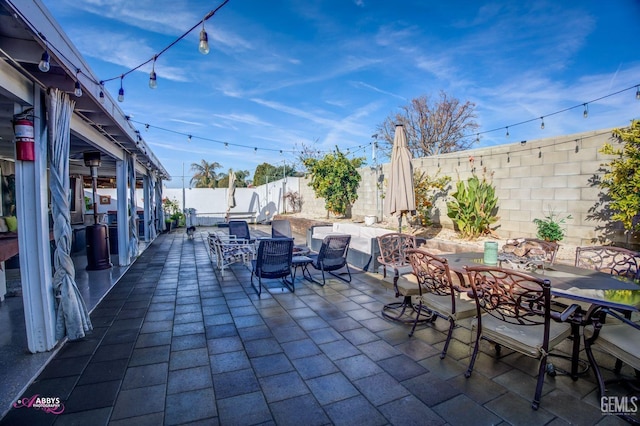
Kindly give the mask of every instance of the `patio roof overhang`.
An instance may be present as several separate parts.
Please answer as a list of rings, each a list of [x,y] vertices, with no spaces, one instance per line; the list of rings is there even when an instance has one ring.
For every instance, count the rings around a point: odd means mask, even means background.
[[[42,3],[37,0],[22,0],[18,3],[10,0],[0,0],[0,158],[14,158],[13,140],[14,136],[12,121],[16,103],[26,106],[31,91],[25,81],[30,82],[44,89],[54,87],[70,92],[76,104],[71,124],[70,169],[71,174],[88,174],[89,170],[83,163],[83,152],[99,150],[102,154],[102,163],[99,172],[100,176],[115,176],[116,159],[122,159],[124,151],[137,155],[137,173],[144,175],[155,173],[162,179],[170,179],[169,174],[109,93],[104,90],[104,101],[100,103],[100,79],[94,75],[87,63]],[[39,71],[38,64],[45,49],[50,55],[50,70],[46,72]],[[84,94],[80,97],[74,97],[73,92],[76,77],[80,83]],[[19,96],[22,91],[25,97]]]

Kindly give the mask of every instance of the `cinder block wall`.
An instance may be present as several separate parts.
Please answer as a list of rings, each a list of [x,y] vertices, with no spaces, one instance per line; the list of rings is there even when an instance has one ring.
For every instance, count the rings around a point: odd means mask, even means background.
[[[601,166],[609,162],[612,157],[599,154],[599,149],[607,142],[617,144],[616,140],[611,138],[611,128],[584,133],[470,150],[438,156],[413,159],[414,169],[425,171],[429,174],[449,175],[452,179],[450,194],[458,180],[465,180],[471,176],[473,166],[477,175],[481,176],[484,169],[493,174],[493,180],[498,198],[498,220],[496,231],[501,238],[520,237],[535,237],[536,229],[533,219],[542,218],[551,210],[560,215],[571,214],[573,218],[567,221],[567,236],[564,241],[570,245],[592,245],[602,235],[597,229],[606,224],[592,218],[590,210],[599,202],[600,189],[589,184],[594,175],[602,175]],[[368,167],[360,169],[362,178],[357,200],[352,209],[353,218],[359,219],[367,215],[375,215],[378,207],[381,213],[383,202],[382,195],[387,186],[385,180],[382,190],[376,191],[376,172]],[[300,191],[305,201],[302,211],[316,217],[325,215],[324,200],[316,200],[312,190],[303,179],[300,185]],[[434,222],[448,228],[454,228],[452,221],[447,217],[446,198],[436,201]],[[624,242],[625,238],[621,230],[614,238],[614,242]],[[382,166],[382,173],[387,174],[391,166],[387,163]],[[637,239],[631,243],[640,243]]]

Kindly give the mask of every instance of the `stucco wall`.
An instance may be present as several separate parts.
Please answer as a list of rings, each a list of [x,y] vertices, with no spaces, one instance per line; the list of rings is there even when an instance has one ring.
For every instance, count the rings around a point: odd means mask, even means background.
[[[584,133],[532,141],[518,142],[491,147],[463,151],[439,156],[413,159],[414,169],[425,171],[431,175],[440,170],[440,175],[452,176],[452,188],[459,179],[465,180],[471,176],[471,164],[468,158],[473,157],[477,175],[481,175],[483,168],[492,173],[498,199],[498,220],[496,232],[503,238],[535,236],[536,228],[533,219],[544,217],[550,209],[559,214],[571,214],[573,218],[568,221],[566,244],[583,245],[593,244],[602,233],[596,229],[604,223],[594,220],[590,211],[599,201],[600,188],[590,186],[590,182],[594,175],[601,175],[600,167],[612,159],[597,152],[605,142],[617,143],[611,136],[611,128]],[[383,201],[376,192],[376,172],[367,167],[360,169],[362,180],[358,193],[358,199],[351,210],[355,218],[376,214],[376,205],[382,206]],[[321,217],[326,214],[323,200],[315,200],[312,190],[303,179],[300,184],[300,191],[304,200],[303,211],[311,216]],[[452,229],[454,224],[446,215],[445,198],[436,202],[434,221]],[[383,164],[382,170],[386,175],[391,164]],[[625,241],[621,232],[614,241]]]

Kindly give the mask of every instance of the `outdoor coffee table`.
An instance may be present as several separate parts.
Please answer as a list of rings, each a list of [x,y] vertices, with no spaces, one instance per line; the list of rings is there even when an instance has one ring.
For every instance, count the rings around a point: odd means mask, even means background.
[[[297,271],[300,268],[302,271],[303,278],[307,279],[309,281],[314,282],[308,269],[308,265],[314,261],[310,257],[302,255],[296,255],[292,257],[292,261],[293,273],[292,282],[295,283],[295,279]]]

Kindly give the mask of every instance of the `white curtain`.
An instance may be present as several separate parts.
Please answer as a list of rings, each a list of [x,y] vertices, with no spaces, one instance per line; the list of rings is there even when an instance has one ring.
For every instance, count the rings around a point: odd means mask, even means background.
[[[149,176],[150,188],[149,193],[148,191],[149,200],[146,201],[150,203],[149,208],[150,217],[148,227],[149,225],[149,232],[150,240],[153,241],[157,236],[156,222],[157,217],[156,208],[157,201],[156,200],[156,187],[157,183],[156,181],[155,174],[151,173]]]
[[[136,158],[134,154],[127,157],[128,171],[128,182],[130,194],[129,195],[129,241],[129,253],[131,261],[138,256],[139,251],[138,244],[137,208],[136,199],[136,177],[135,164]]]
[[[156,196],[155,195],[156,211],[156,220],[157,220],[156,224],[158,232],[164,230],[165,223],[164,212],[162,201],[162,180],[158,178],[156,182],[155,188],[155,192]]]
[[[70,221],[70,188],[69,165],[70,121],[75,102],[70,100],[67,94],[58,89],[50,89],[47,98],[49,153],[50,163],[50,187],[55,241],[53,286],[57,303],[56,338],[61,339],[66,336],[72,340],[84,337],[86,332],[92,330],[89,314],[75,282],[75,268],[70,255],[72,232]]]

